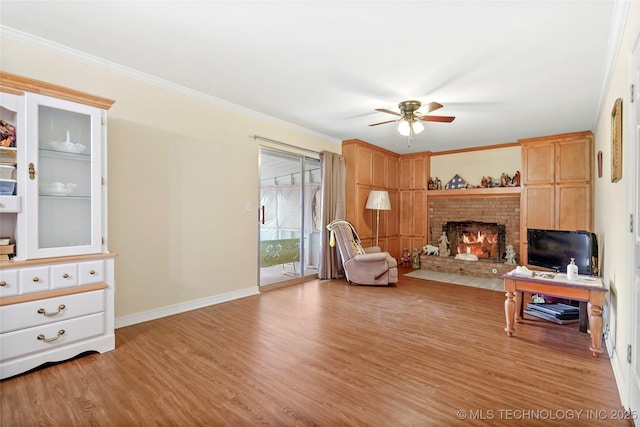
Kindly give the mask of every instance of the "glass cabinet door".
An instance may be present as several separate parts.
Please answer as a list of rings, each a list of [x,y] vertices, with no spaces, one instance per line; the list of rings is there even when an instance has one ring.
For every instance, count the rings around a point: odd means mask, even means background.
[[[101,252],[102,242],[101,220],[102,180],[101,168],[102,110],[88,106],[39,95],[27,94],[27,192],[25,209],[27,213],[27,258],[36,258],[93,253]]]

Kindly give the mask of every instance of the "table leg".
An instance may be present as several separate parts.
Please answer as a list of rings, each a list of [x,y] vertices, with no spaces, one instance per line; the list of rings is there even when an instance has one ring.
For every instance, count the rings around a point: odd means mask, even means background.
[[[591,344],[590,349],[592,352],[594,357],[598,358],[600,353],[602,352],[601,347],[602,340],[603,334],[603,329],[602,306],[589,303],[588,306],[589,320],[589,324],[591,336]]]
[[[520,323],[522,322],[523,310],[523,305],[524,293],[522,292],[516,291],[514,292],[515,296],[515,321],[516,323]]]
[[[516,311],[516,301],[514,301],[515,293],[511,291],[507,291],[505,294],[506,298],[505,303],[505,307],[506,325],[505,330],[508,336],[513,336],[514,330],[514,319]]]

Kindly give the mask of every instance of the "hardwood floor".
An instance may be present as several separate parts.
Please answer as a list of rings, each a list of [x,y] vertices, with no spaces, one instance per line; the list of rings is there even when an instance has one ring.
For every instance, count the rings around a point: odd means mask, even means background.
[[[349,286],[346,282],[316,280],[150,322],[117,329],[117,350],[100,355],[92,354],[0,382],[1,426],[198,426],[202,425],[323,426],[351,425],[364,426],[540,425],[633,426],[632,421],[615,419],[624,415],[608,358],[592,359],[588,336],[575,328],[540,322],[517,324],[514,338],[505,335],[504,296],[502,292],[402,277],[396,287]]]

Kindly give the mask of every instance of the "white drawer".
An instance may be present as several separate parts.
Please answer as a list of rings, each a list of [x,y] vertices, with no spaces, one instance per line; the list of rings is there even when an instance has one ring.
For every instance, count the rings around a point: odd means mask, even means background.
[[[0,335],[0,360],[4,361],[13,358],[36,352],[40,352],[49,350],[92,337],[99,336],[104,334],[104,312],[39,326],[7,333]]]
[[[24,294],[49,290],[50,285],[49,274],[49,266],[41,266],[37,267],[25,268],[19,270],[19,274],[20,294]]]
[[[18,269],[2,269],[0,272],[0,297],[5,297],[17,295],[19,290],[18,283]]]
[[[100,312],[105,311],[105,305],[104,290],[87,292],[68,295],[39,300],[0,306],[0,332],[3,333],[50,323]]]
[[[78,285],[78,263],[70,263],[68,264],[56,264],[51,266],[51,288],[55,289],[73,287]]]
[[[105,274],[105,269],[103,260],[96,261],[82,262],[78,264],[79,276],[79,284],[82,285],[105,282],[106,281]]]
[[[21,213],[21,196],[0,196],[0,213]]]

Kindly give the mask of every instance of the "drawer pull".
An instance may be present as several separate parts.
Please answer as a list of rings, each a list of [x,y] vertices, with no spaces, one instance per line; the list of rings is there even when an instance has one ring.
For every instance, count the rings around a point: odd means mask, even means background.
[[[0,283],[0,287],[3,287],[7,285],[8,284],[4,281],[1,281]]]
[[[55,341],[59,339],[65,332],[65,331],[66,330],[63,329],[59,330],[56,337],[48,338],[47,338],[42,334],[39,335],[38,334],[37,339],[43,341],[47,343]]]
[[[31,280],[33,280],[33,282],[38,282],[40,281],[39,277],[35,277]]]
[[[95,275],[96,274],[95,270],[92,270],[88,273],[91,275]]]
[[[58,306],[58,310],[55,312],[45,312],[47,311],[43,308],[38,309],[37,312],[38,314],[42,314],[45,316],[49,317],[57,315],[61,313],[66,307],[64,304],[62,304]]]
[[[65,279],[69,278],[69,274],[65,273],[62,277]]]

